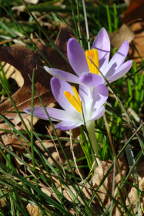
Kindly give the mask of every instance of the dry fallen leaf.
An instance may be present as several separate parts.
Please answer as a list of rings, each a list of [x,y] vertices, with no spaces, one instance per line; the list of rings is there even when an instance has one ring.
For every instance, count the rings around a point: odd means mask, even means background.
[[[116,172],[116,170],[112,170],[109,174],[105,179],[105,180],[101,186],[99,188],[98,193],[100,198],[104,205],[109,205],[111,201],[111,196],[115,196],[113,195],[116,194],[117,189],[117,185],[121,182],[123,176],[125,176],[127,171],[127,165],[123,158],[122,160],[119,160],[119,162],[120,172]],[[93,187],[96,188],[100,185],[105,175],[108,171],[112,164],[112,161],[100,161],[98,166],[95,168],[94,173],[94,174],[91,180],[92,182]],[[115,186],[115,187],[113,192],[113,186],[112,188],[113,182]],[[124,196],[124,192],[127,192],[123,190],[123,194]],[[117,199],[119,198],[118,196]],[[116,200],[116,197],[115,198]]]
[[[144,209],[144,198],[142,194],[140,193],[138,193],[138,191],[136,187],[132,187],[129,193],[128,194],[126,201],[126,204],[130,206],[131,206],[131,207],[136,215],[137,211],[137,206],[139,200],[140,202],[141,209]],[[143,193],[144,193],[144,178],[138,177],[139,190]]]
[[[26,148],[27,146],[28,148],[28,144],[25,139],[20,136],[16,136],[16,135],[12,133],[8,133],[1,136],[2,144],[3,142],[5,146],[10,145],[18,149],[22,149],[21,150]]]
[[[24,46],[19,45],[15,45],[10,47],[0,47],[0,61],[6,63],[4,66],[4,72],[6,72],[7,79],[8,78],[16,79],[15,80],[20,88],[9,98],[3,101],[0,105],[0,113],[11,120],[15,127],[19,129],[24,129],[23,125],[20,126],[20,120],[18,117],[18,113],[15,107],[15,105],[20,113],[25,108],[32,105],[32,77],[34,72],[34,85],[35,89],[34,100],[34,106],[39,105],[49,106],[53,107],[55,105],[55,101],[51,93],[49,83],[51,77],[43,68],[43,59],[40,57],[44,55],[49,62],[56,67],[64,69],[69,68],[69,67],[66,61],[59,53],[56,49],[49,48],[41,44],[37,44],[39,45],[39,51],[33,51],[28,48]],[[56,42],[56,45],[59,51],[65,52],[66,41],[70,36],[70,31],[63,27]],[[0,133],[4,133],[4,129],[12,129],[1,121],[0,128],[1,128]],[[31,128],[30,119],[26,118],[25,122],[28,128]],[[11,141],[6,141],[6,144],[14,143],[12,138]],[[38,122],[34,117],[34,123]],[[16,145],[20,142],[15,140]]]
[[[13,66],[12,70],[17,69],[14,71],[18,74],[14,76],[19,78],[20,80],[20,76],[19,71],[21,74],[21,80],[24,80],[18,82],[24,82],[17,84],[22,87],[16,91],[12,96],[12,98],[16,104],[20,111],[21,111],[26,107],[31,105],[32,90],[32,81],[31,83],[33,72],[35,79],[35,90],[34,105],[40,104],[39,97],[40,95],[43,105],[48,105],[54,102],[54,99],[50,91],[49,82],[51,77],[43,68],[43,63],[41,57],[42,55],[54,66],[58,68],[71,70],[68,64],[66,61],[59,53],[56,49],[49,48],[42,44],[37,44],[39,49],[40,50],[35,52],[23,46],[16,45],[9,47],[0,47],[0,61],[5,62]],[[57,47],[62,53],[66,52],[66,42],[70,35],[70,31],[65,27],[63,27],[56,42]],[[0,104],[0,113],[4,114],[8,117],[12,117],[16,115],[11,113],[6,113],[6,112],[15,110],[15,108],[9,99]],[[9,72],[11,74],[11,68]]]
[[[144,31],[143,33],[144,25],[144,21],[141,21],[133,23],[130,25],[130,28],[133,32],[135,35],[135,36],[132,42],[130,52],[129,50],[130,58],[136,61],[137,62],[141,62],[144,58]]]
[[[54,102],[54,100],[50,93],[49,85],[49,81],[50,77],[44,70],[42,67],[42,64],[38,55],[38,54],[23,46],[14,46],[10,47],[0,47],[0,60],[10,64],[11,65],[21,72],[21,74],[24,80],[24,83],[22,87],[15,92],[12,96],[12,98],[21,112],[24,108],[31,105],[31,100],[32,94],[31,85],[32,73],[35,72],[35,98],[36,99],[38,104],[38,97],[44,95],[45,99],[44,101],[44,105],[48,105],[49,103]],[[0,113],[4,114],[8,117],[14,116],[16,114],[8,114],[5,112],[9,111],[13,111],[16,109],[15,108],[11,102],[9,98],[0,105]],[[22,57],[25,56],[25,58]]]
[[[40,0],[24,0],[26,3],[37,4],[39,1]]]
[[[130,0],[130,1],[129,5],[127,9],[124,13],[123,16],[123,20],[125,23],[129,23],[135,21],[133,20],[144,19],[144,1],[142,0]]]
[[[43,141],[36,140],[35,144],[39,147],[48,158],[48,162],[51,164],[55,164],[55,160],[56,161],[59,163],[63,164],[67,161],[67,157],[69,160],[73,160],[72,151],[70,145],[70,143],[68,142],[63,143],[63,150],[62,152],[60,145],[51,141],[53,140],[41,140]],[[77,159],[83,157],[83,152],[79,144],[74,144],[73,142],[73,150],[74,154]],[[78,162],[78,166],[79,165],[83,162]],[[65,154],[64,156],[63,152],[64,150]],[[66,158],[65,156],[66,154]]]
[[[7,79],[11,78],[15,80],[18,86],[21,87],[24,85],[24,80],[20,72],[21,71],[19,71],[14,67],[11,65],[4,62],[2,62],[1,65],[5,74],[5,75]]]
[[[26,207],[28,212],[30,216],[41,216],[42,215],[40,210],[38,206],[34,204],[29,203]]]
[[[135,36],[134,34],[129,27],[125,24],[124,24],[118,29],[119,30],[110,34],[110,35],[112,46],[116,48],[119,48],[121,45],[125,40],[129,42],[129,43],[133,40]]]

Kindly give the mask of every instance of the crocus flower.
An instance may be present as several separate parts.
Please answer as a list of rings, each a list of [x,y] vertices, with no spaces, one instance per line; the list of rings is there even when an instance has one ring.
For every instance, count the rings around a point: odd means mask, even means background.
[[[61,79],[67,81],[74,83],[81,83],[83,80],[83,76],[88,73],[92,73],[104,77],[103,82],[105,82],[105,79],[111,83],[112,82],[120,78],[129,71],[132,65],[132,61],[131,60],[125,61],[126,58],[128,53],[129,45],[127,41],[124,41],[118,50],[110,60],[110,42],[109,37],[105,29],[103,27],[98,34],[92,45],[91,49],[89,50],[84,51],[81,47],[77,40],[74,38],[70,38],[67,43],[67,54],[68,60],[75,74],[70,73],[65,71],[54,68],[50,68],[46,66],[44,66],[45,70],[51,74],[51,75]]]
[[[80,84],[79,87],[79,94],[76,88],[70,85],[70,84],[63,80],[53,77],[50,82],[51,84],[51,88],[53,95],[58,103],[62,108],[63,109],[52,108],[48,107],[46,108],[42,107],[38,107],[30,108],[25,109],[25,112],[30,113],[39,118],[42,119],[48,120],[50,118],[55,121],[59,121],[60,122],[56,124],[56,128],[58,128],[62,130],[67,130],[72,129],[85,124],[89,126],[91,122],[95,120],[100,118],[104,113],[105,109],[104,107],[104,103],[106,102],[108,96],[108,92],[107,87],[99,82],[99,85],[98,85],[94,87],[94,86],[97,81],[97,77],[95,76],[89,77],[89,75],[85,75],[88,76],[84,78],[84,83],[85,85]]]

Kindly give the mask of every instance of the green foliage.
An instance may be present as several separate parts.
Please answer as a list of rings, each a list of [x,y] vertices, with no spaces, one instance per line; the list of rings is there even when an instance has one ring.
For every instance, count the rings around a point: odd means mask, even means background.
[[[38,206],[42,215],[66,216],[71,215],[85,216],[98,215],[113,215],[113,211],[118,206],[121,210],[123,215],[131,216],[144,214],[140,206],[141,197],[144,193],[139,187],[138,183],[134,185],[137,191],[137,213],[134,214],[133,209],[125,203],[126,196],[124,192],[128,185],[132,186],[133,182],[129,182],[129,177],[137,181],[138,175],[136,168],[137,164],[144,159],[143,152],[143,142],[144,138],[143,125],[141,118],[144,105],[144,97],[143,84],[144,86],[143,61],[140,65],[134,63],[132,69],[125,77],[109,86],[110,90],[110,96],[107,105],[106,117],[97,121],[95,132],[97,143],[100,145],[99,156],[101,163],[111,161],[99,183],[92,184],[92,178],[96,175],[95,171],[96,165],[93,160],[93,153],[91,144],[87,132],[84,127],[81,129],[79,138],[74,138],[65,133],[58,137],[56,130],[51,134],[44,134],[36,131],[36,127],[32,127],[29,131],[26,126],[21,130],[15,128],[13,121],[5,116],[0,115],[0,120],[8,126],[8,129],[0,129],[0,132],[4,131],[7,136],[12,133],[19,139],[23,138],[22,144],[28,146],[22,150],[11,146],[6,146],[1,137],[0,144],[0,216],[19,215],[28,216],[27,204],[34,204]],[[38,49],[31,39],[31,37],[54,48],[54,40],[59,32],[58,27],[62,22],[71,27],[73,33],[80,41],[83,46],[87,48],[87,42],[84,25],[85,25],[82,2],[77,0],[69,1],[40,1],[37,5],[26,4],[25,9],[22,13],[15,13],[12,9],[13,6],[17,6],[24,5],[23,1],[19,0],[0,0],[0,11],[2,15],[0,19],[0,41],[10,39],[12,40],[3,46],[14,44],[18,42],[28,45],[34,49]],[[99,1],[98,6],[94,1],[90,0],[86,2],[86,7],[90,37],[91,42],[98,31],[103,26],[110,32],[116,31],[121,25],[120,15],[126,6],[120,2],[114,0],[112,5],[107,0]],[[129,170],[122,178],[119,184],[112,182],[112,187],[117,187],[116,193],[110,193],[108,188],[105,189],[110,197],[110,204],[106,206],[101,198],[99,190],[104,184],[106,178],[115,174],[114,170],[117,168],[117,162],[123,155],[127,155],[127,161],[133,160],[132,165],[128,164]],[[18,110],[11,96],[12,90],[10,85],[4,74],[3,68],[1,66],[0,75],[0,96],[5,96],[11,101],[18,116],[23,120],[23,116]],[[73,155],[73,160],[65,151],[64,145],[67,141],[71,142],[72,146],[77,143],[79,150],[83,150],[84,154],[77,157]],[[63,156],[63,160],[59,161],[59,157],[53,158],[44,142],[45,139],[49,140]],[[32,83],[32,106],[34,106],[34,99],[35,93],[33,76]],[[40,147],[34,144],[36,140],[40,142]],[[53,128],[54,124],[47,122]],[[49,154],[52,161],[49,160]],[[74,154],[73,149],[71,155]],[[32,124],[32,118],[30,123]]]

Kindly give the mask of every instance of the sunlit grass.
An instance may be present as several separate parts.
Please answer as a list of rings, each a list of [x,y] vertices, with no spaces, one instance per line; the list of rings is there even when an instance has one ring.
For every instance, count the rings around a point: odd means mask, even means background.
[[[22,149],[4,144],[2,135],[1,134],[0,151],[0,215],[4,216],[13,215],[30,215],[26,207],[29,204],[34,204],[39,207],[42,215],[83,215],[87,216],[94,215],[114,215],[117,208],[121,211],[122,215],[142,215],[143,211],[140,205],[142,196],[144,192],[140,189],[138,180],[139,176],[137,166],[144,158],[143,154],[144,150],[143,144],[144,136],[144,130],[142,118],[142,112],[144,105],[144,93],[143,89],[144,77],[142,72],[143,64],[138,65],[134,62],[132,70],[125,77],[110,85],[111,90],[109,99],[107,104],[105,117],[96,122],[95,132],[97,141],[100,147],[99,156],[100,163],[99,168],[105,163],[106,168],[99,182],[93,183],[95,175],[99,172],[96,168],[96,163],[93,163],[91,146],[87,132],[84,127],[81,127],[79,137],[75,136],[73,132],[59,134],[59,131],[55,130],[54,125],[49,119],[44,128],[50,127],[53,129],[41,132],[32,124],[33,116],[30,121],[31,128],[29,130],[24,121],[22,112],[20,112],[12,98],[10,86],[9,82],[4,75],[3,69],[1,66],[0,75],[1,80],[0,83],[1,94],[8,98],[13,106],[15,111],[19,116],[24,127],[23,131],[16,129],[11,119],[1,113],[0,120],[6,124],[9,128],[0,130],[4,131],[5,135],[14,134],[18,140],[22,139]],[[8,14],[8,21],[4,23],[0,22],[2,33],[1,38],[15,38],[16,36],[26,44],[34,49],[38,49],[32,42],[29,32],[33,32],[33,36],[45,42],[47,46],[54,47],[63,55],[60,50],[56,47],[54,41],[57,34],[56,29],[57,21],[65,22],[71,29],[74,36],[78,38],[86,49],[88,42],[92,41],[94,37],[101,27],[105,26],[108,31],[112,32],[118,29],[120,25],[120,16],[121,5],[114,4],[110,6],[102,2],[99,7],[93,8],[93,1],[86,2],[86,12],[81,1],[73,1],[73,4],[68,1],[64,1],[65,9],[58,6],[53,5],[53,1],[46,6],[28,5],[27,7],[29,18],[26,24],[28,28],[23,28],[14,15],[16,25],[11,23],[11,18],[14,12],[9,8],[9,4],[3,6]],[[135,207],[136,214],[130,204],[126,202],[128,185],[135,188],[137,193],[137,199]],[[43,13],[47,12],[46,17],[47,21],[54,25],[55,32],[40,26],[39,18],[39,14],[30,14],[35,10]],[[106,186],[105,191],[109,194],[109,203],[104,204],[99,191],[104,184],[105,180],[109,178],[109,173],[111,173],[112,179],[110,184],[112,191]],[[31,106],[34,107],[35,86],[35,74],[33,73],[31,89],[32,93]],[[120,163],[120,161],[128,165],[125,175],[122,175],[123,168]],[[76,155],[75,144],[79,150],[83,150],[84,154]],[[45,144],[44,140],[48,140],[53,144],[51,148]],[[121,180],[117,183],[114,177],[119,174]],[[68,147],[71,154],[67,153],[65,143],[69,143]],[[84,12],[87,18],[89,23],[84,22]],[[51,64],[46,58],[42,58],[47,64]],[[21,39],[21,32],[25,36],[26,40]],[[66,23],[62,14],[67,17]],[[56,153],[52,156],[51,149]],[[39,99],[43,105],[42,98]],[[37,140],[40,146],[36,145]],[[12,45],[12,42],[6,45]],[[85,31],[85,23],[87,28]],[[103,18],[101,14],[104,14]],[[32,25],[34,29],[31,29]]]

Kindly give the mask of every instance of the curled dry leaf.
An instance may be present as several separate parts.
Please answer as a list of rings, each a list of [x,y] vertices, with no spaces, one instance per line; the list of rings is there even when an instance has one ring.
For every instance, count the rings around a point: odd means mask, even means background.
[[[7,202],[5,198],[1,198],[0,201],[0,208],[4,208],[7,204]]]
[[[64,165],[67,160],[68,159],[73,161],[73,157],[72,152],[73,150],[73,153],[76,159],[82,158],[83,156],[83,152],[79,144],[77,144],[73,143],[73,149],[71,149],[70,144],[71,143],[67,142],[63,143],[63,152],[59,145],[55,143],[50,140],[44,140],[40,141],[38,139],[35,143],[44,153],[48,158],[48,162],[51,164],[60,163],[58,164]],[[79,165],[83,164],[82,163],[82,161],[80,161],[76,164]],[[62,153],[65,152],[65,155]]]
[[[131,58],[137,62],[140,63],[144,58],[144,31],[143,33],[144,25],[144,21],[138,21],[134,23],[133,22],[130,26],[130,29],[134,32],[135,36],[133,40],[131,48],[129,54],[130,52],[130,58]]]
[[[49,106],[53,107],[55,105],[55,101],[51,93],[49,83],[51,77],[43,68],[43,61],[40,56],[44,56],[50,63],[56,67],[63,67],[62,69],[68,68],[66,61],[59,53],[56,49],[49,48],[39,43],[39,51],[33,51],[28,48],[24,46],[19,45],[15,45],[10,47],[0,47],[0,61],[7,63],[4,67],[4,71],[7,72],[7,78],[11,78],[15,79],[17,83],[20,88],[9,98],[4,101],[0,104],[0,113],[13,121],[12,123],[16,126],[18,124],[16,119],[17,113],[23,111],[24,108],[31,106],[32,102],[32,77],[34,73],[34,81],[35,93],[33,97],[34,99],[34,105],[40,105]],[[63,27],[59,35],[59,39],[57,39],[56,44],[58,50],[63,52],[65,49],[66,40],[70,37],[70,31]],[[4,126],[2,122],[1,128]],[[16,106],[18,111],[16,110],[15,106]],[[4,128],[10,128],[5,126]],[[28,127],[30,126],[26,123]],[[22,129],[24,127],[19,127]]]
[[[38,55],[38,54],[23,46],[19,46],[15,45],[16,46],[8,47],[0,47],[0,60],[8,63],[17,69],[21,74],[24,80],[24,82],[23,86],[19,89],[12,95],[12,99],[13,99],[17,107],[21,111],[26,107],[31,105],[32,90],[31,92],[32,85],[31,81],[33,72],[35,73],[35,94],[34,99],[38,101],[38,97],[43,95],[46,97],[47,95],[47,100],[44,100],[44,105],[46,105],[54,101],[50,93],[49,84],[50,75],[46,74],[42,67],[42,64]],[[7,100],[3,102],[0,106],[0,113],[7,115],[7,117],[12,117],[15,115],[5,113],[8,111],[12,111],[16,110],[9,98]]]
[[[94,174],[91,180],[92,182],[93,187],[96,188],[99,187],[99,188],[98,192],[100,198],[104,205],[109,205],[111,201],[111,196],[114,196],[116,193],[118,189],[117,186],[121,181],[124,175],[125,177],[127,170],[127,163],[123,160],[124,161],[120,160],[122,161],[117,161],[119,162],[120,172],[119,172],[114,169],[108,174],[103,183],[100,187],[98,186],[100,185],[112,164],[112,161],[100,161],[99,165],[95,168]],[[125,196],[127,192],[123,189],[123,195]],[[119,199],[119,197],[115,197],[115,199]]]
[[[143,31],[144,27],[144,1],[142,0],[129,0],[129,5],[127,9],[124,13],[123,16],[123,22],[128,25],[132,32],[134,33],[135,37],[134,37],[130,52],[131,56],[129,57],[131,58],[138,62],[140,62],[143,60],[144,56],[144,35]]]
[[[125,24],[124,24],[118,29],[119,30],[110,34],[110,35],[112,46],[116,48],[119,48],[121,45],[125,40],[129,42],[129,43],[133,40],[135,36],[131,29]]]
[[[56,41],[56,45],[59,52],[56,49],[49,48],[42,44],[37,44],[39,51],[35,52],[26,47],[22,46],[15,45],[10,47],[0,47],[0,61],[8,63],[13,67],[10,69],[9,74],[11,74],[12,70],[16,72],[12,74],[16,80],[21,80],[17,83],[21,88],[16,91],[12,96],[12,98],[21,112],[26,106],[31,106],[32,90],[32,81],[31,83],[33,72],[34,74],[35,82],[35,86],[34,105],[41,104],[39,97],[41,97],[42,103],[44,105],[54,104],[54,99],[50,91],[49,81],[51,76],[43,69],[43,64],[41,56],[44,56],[50,64],[56,67],[64,69],[69,69],[69,66],[64,58],[61,56],[60,51],[63,53],[66,49],[66,42],[70,35],[70,31],[66,27],[62,27],[61,31],[57,40]],[[9,113],[8,115],[7,111],[14,111],[15,109],[13,105],[9,99],[5,100],[0,106],[0,113],[4,114],[8,117],[12,117],[16,114]]]
[[[137,206],[139,201],[140,203],[141,209],[144,209],[144,199],[143,195],[144,191],[144,178],[139,177],[138,179],[138,183],[139,189],[142,193],[139,193],[137,188],[136,187],[132,187],[130,191],[126,200],[126,204],[130,206],[131,206],[132,210],[133,209],[135,215],[137,212]]]
[[[21,87],[24,85],[24,80],[19,70],[16,69],[16,68],[9,64],[4,62],[2,62],[1,65],[7,79],[11,78],[15,80],[18,86]]]
[[[37,4],[39,1],[40,0],[24,0],[26,3]]]
[[[17,135],[10,133],[6,133],[8,134],[5,134],[1,136],[2,142],[3,144],[7,146],[8,145],[10,145],[14,147],[19,149],[23,149],[27,147],[28,145],[25,139],[20,136],[15,136]]]
[[[129,23],[135,21],[133,20],[144,19],[144,12],[143,14],[144,8],[144,1],[142,0],[130,0],[129,3],[129,5],[127,9],[124,13],[123,16],[123,20],[125,23]]]
[[[41,216],[42,215],[40,210],[38,206],[34,204],[29,203],[26,207],[27,210],[30,216]]]
[[[67,202],[72,203],[77,200],[83,205],[84,205],[84,199],[87,200],[91,200],[92,195],[94,190],[98,190],[97,195],[101,201],[102,204],[109,207],[112,203],[112,197],[116,200],[120,201],[120,194],[117,186],[120,186],[124,179],[128,170],[127,163],[121,158],[122,159],[118,161],[120,170],[112,170],[108,175],[107,173],[112,164],[112,161],[100,161],[99,165],[95,168],[94,174],[92,178],[89,183],[79,182],[78,184],[81,191],[80,197],[75,189],[77,188],[73,185],[66,186],[57,181],[55,177],[54,176],[53,181],[59,192],[63,194],[67,201]],[[135,215],[137,210],[138,197],[140,201],[141,209],[143,209],[144,207],[144,199],[142,195],[142,194],[144,191],[144,178],[139,176],[138,181],[138,185],[136,183],[134,179],[133,180],[129,178],[128,181],[127,186],[125,183],[124,188],[121,188],[121,194],[123,197],[126,205],[132,208],[132,209]],[[95,198],[92,202],[92,213],[93,211],[95,216],[100,214],[99,210],[100,208],[98,200]],[[58,200],[58,197],[53,192],[50,188],[46,188],[42,186],[42,191],[52,198]],[[123,211],[116,203],[116,206],[113,206],[113,211],[112,215],[120,216],[124,215]],[[75,213],[75,209],[71,208],[70,207],[69,211],[73,211],[73,213]],[[105,176],[106,175],[107,175],[102,185],[99,187]],[[142,193],[138,193],[138,190],[141,191]],[[137,185],[136,187],[133,187],[133,185]],[[139,188],[137,191],[137,187]]]

